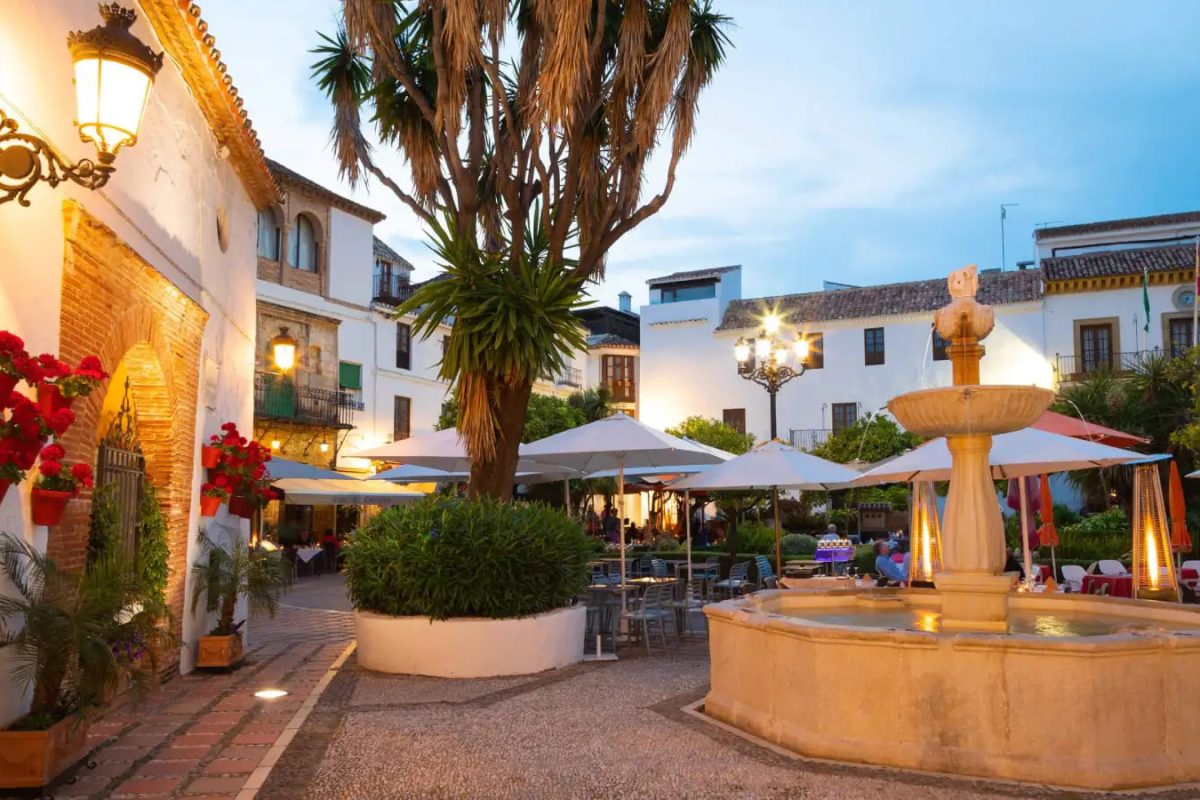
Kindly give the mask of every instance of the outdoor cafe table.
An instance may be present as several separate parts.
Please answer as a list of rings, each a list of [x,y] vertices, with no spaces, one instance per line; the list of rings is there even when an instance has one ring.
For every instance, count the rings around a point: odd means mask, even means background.
[[[606,593],[624,598],[629,595],[639,596],[649,585],[675,583],[676,579],[668,578],[660,578],[644,577],[631,579],[624,584],[594,583],[588,587],[593,594],[602,594]],[[602,618],[600,627],[608,627],[615,646],[619,634],[621,613],[619,600],[615,610],[612,603],[607,603],[601,608]]]
[[[719,564],[707,562],[690,562],[685,559],[673,559],[665,562],[674,569],[677,578],[685,576],[687,571],[688,563],[692,564],[693,576],[698,574],[702,577],[719,572]]]
[[[1132,575],[1115,575],[1111,576],[1095,574],[1090,574],[1083,577],[1081,592],[1085,594],[1097,594],[1103,587],[1107,587],[1107,595],[1115,597],[1132,598]]]

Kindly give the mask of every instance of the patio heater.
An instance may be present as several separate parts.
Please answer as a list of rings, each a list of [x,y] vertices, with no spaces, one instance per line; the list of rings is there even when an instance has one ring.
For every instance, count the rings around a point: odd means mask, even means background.
[[[934,485],[932,482],[918,482],[913,484],[910,538],[909,579],[910,585],[919,583],[932,585],[934,577],[942,568],[942,554],[940,529]]]
[[[1179,587],[1171,552],[1168,521],[1157,469],[1154,464],[1142,464],[1135,467],[1134,479],[1132,571],[1134,598],[1179,601]]]
[[[753,339],[739,338],[735,344],[734,351],[739,376],[758,384],[767,390],[770,400],[770,437],[773,441],[777,437],[776,395],[782,386],[805,372],[809,366],[810,346],[806,337],[800,336],[790,342],[780,336],[781,320],[779,316],[772,313],[763,318],[761,331]],[[792,366],[787,363],[790,353],[794,354],[796,365]]]

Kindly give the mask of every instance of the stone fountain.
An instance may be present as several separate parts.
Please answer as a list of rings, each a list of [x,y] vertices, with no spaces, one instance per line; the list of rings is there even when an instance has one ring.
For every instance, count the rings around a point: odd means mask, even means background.
[[[941,625],[945,629],[1005,631],[1007,627],[1007,597],[1013,585],[1015,575],[1002,573],[1006,562],[1004,527],[989,463],[992,435],[1023,429],[1038,419],[1054,399],[1053,391],[1032,386],[980,386],[980,362],[986,350],[980,343],[994,328],[994,310],[974,300],[979,284],[975,265],[951,273],[948,282],[952,302],[935,313],[935,328],[950,344],[946,350],[952,364],[953,386],[913,392],[893,398],[887,407],[905,428],[925,437],[946,436],[952,459],[950,486],[943,523],[943,571],[934,578],[942,599]]]
[[[1186,694],[1200,670],[1200,609],[1169,603],[1079,595],[1014,593],[1015,574],[1005,574],[1003,523],[987,459],[993,435],[1030,426],[1051,402],[1052,392],[1037,387],[980,385],[980,361],[995,320],[991,308],[976,301],[977,273],[971,266],[949,276],[950,304],[935,313],[935,323],[953,364],[953,385],[894,397],[888,408],[906,428],[929,437],[946,436],[953,457],[949,494],[943,520],[942,571],[934,576],[936,589],[884,590],[857,588],[765,592],[705,607],[710,629],[711,685],[703,707],[708,716],[806,756],[944,773],[1099,789],[1126,789],[1200,781],[1200,742]]]

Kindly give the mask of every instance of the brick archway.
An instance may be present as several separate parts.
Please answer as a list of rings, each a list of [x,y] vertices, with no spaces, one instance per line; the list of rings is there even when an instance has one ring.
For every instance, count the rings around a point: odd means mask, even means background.
[[[175,618],[176,634],[181,633],[189,535],[188,525],[193,479],[201,342],[208,314],[75,201],[64,202],[65,253],[64,257],[60,343],[60,357],[74,363],[90,352],[99,355],[107,371],[114,374],[120,364],[126,368],[149,481],[157,490],[168,523],[169,567],[167,599]],[[85,496],[71,503],[61,525],[49,531],[48,556],[69,569],[81,569],[86,561],[91,498]],[[74,406],[78,420],[62,441],[70,459],[95,463],[102,407],[110,387],[106,385]],[[172,652],[169,659],[173,667],[179,654]]]

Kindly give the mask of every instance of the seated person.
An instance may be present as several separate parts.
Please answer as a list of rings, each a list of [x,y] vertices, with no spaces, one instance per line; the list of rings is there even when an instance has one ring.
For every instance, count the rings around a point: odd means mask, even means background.
[[[840,538],[835,524],[829,524],[827,527],[827,531],[821,538],[822,541],[832,541]]]
[[[876,542],[874,547],[875,553],[875,568],[878,574],[889,581],[902,583],[908,580],[907,563],[897,563],[890,558],[890,546],[886,540],[881,539]]]

